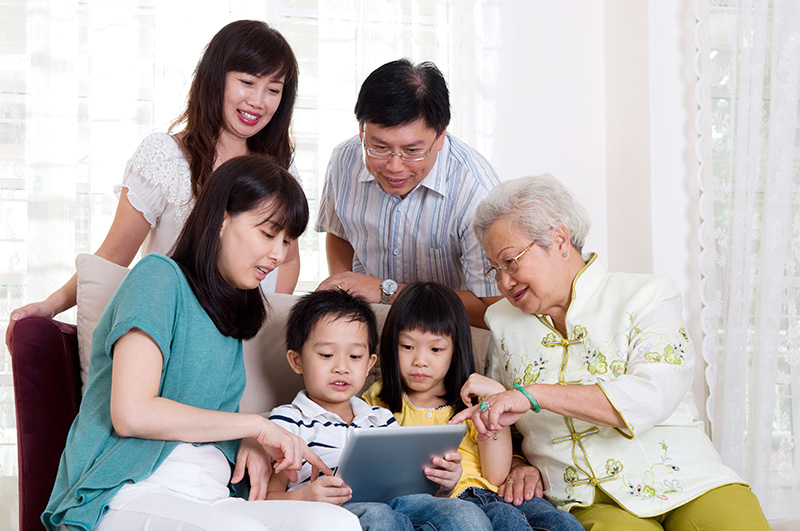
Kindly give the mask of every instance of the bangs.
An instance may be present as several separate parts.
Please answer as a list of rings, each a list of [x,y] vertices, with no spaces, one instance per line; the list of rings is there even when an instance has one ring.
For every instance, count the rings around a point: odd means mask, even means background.
[[[398,318],[398,330],[415,331],[454,338],[458,335],[453,324],[457,322],[452,306],[445,300],[434,293],[428,292],[421,295],[412,307],[406,308]]]
[[[278,231],[285,231],[288,237],[292,239],[298,239],[305,230],[308,220],[308,210],[305,198],[298,198],[295,200],[282,196],[272,196],[265,200],[261,207],[262,216],[261,223],[270,222]]]
[[[227,70],[245,72],[251,75],[262,77],[271,76],[277,77],[284,76],[286,83],[293,81],[297,75],[296,60],[291,49],[286,43],[272,35],[254,35],[250,37],[257,42],[250,41],[238,49],[234,50],[227,66]]]

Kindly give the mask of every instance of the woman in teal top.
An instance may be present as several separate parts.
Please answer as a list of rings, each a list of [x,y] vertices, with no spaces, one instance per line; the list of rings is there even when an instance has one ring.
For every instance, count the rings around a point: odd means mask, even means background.
[[[260,464],[274,459],[274,470],[295,474],[305,460],[327,473],[331,473],[303,441],[259,415],[237,413],[245,382],[241,340],[255,336],[267,315],[258,283],[285,259],[288,247],[304,231],[309,217],[306,199],[296,180],[267,156],[243,156],[222,164],[202,190],[170,257],[155,254],[143,258],[118,287],[95,330],[89,377],[80,410],[71,428],[51,497],[42,519],[48,529],[114,530],[143,529],[261,530],[274,527],[304,529],[359,529],[358,521],[350,512],[326,503],[264,501],[255,487],[249,501],[235,497],[246,469],[251,468],[253,477],[261,477]],[[240,443],[263,458],[235,463]]]

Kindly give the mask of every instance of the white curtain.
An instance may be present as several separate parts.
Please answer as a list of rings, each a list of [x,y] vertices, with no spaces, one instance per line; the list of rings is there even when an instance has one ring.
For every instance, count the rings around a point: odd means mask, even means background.
[[[112,186],[120,182],[126,162],[147,132],[166,129],[183,108],[192,72],[206,42],[227,22],[243,18],[263,19],[283,33],[292,46],[300,64],[299,94],[292,127],[297,147],[295,160],[314,214],[331,148],[357,132],[353,108],[360,83],[377,66],[399,57],[436,62],[450,83],[453,118],[450,130],[490,158],[500,31],[500,0],[443,1],[439,0],[251,0],[154,2],[150,0],[9,0],[0,5],[2,51],[0,57],[0,334],[5,334],[9,311],[27,302],[41,300],[67,280],[74,270],[74,257],[81,252],[94,252],[108,231],[117,202]],[[16,439],[10,359],[4,344],[0,353],[0,530],[16,529]],[[299,290],[313,289],[328,273],[321,236],[310,229],[301,241],[302,266]],[[70,311],[58,318],[68,321],[75,319]]]
[[[757,494],[769,518],[800,517],[800,307],[800,113],[800,3],[795,0],[698,0],[698,115],[702,221],[701,230],[703,356],[708,364],[706,375],[710,394],[707,407],[713,439],[725,462],[741,474]]]

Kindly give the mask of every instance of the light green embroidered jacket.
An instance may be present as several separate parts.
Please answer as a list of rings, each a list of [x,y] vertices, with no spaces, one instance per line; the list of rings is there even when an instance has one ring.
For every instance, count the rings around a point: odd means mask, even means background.
[[[574,281],[572,300],[566,316],[567,338],[554,329],[549,317],[525,314],[505,299],[488,308],[485,319],[493,334],[489,349],[489,375],[511,389],[514,383],[527,385],[535,383],[599,385],[627,425],[621,429],[601,427],[546,411],[526,413],[516,424],[524,437],[523,450],[526,456],[542,472],[546,496],[558,506],[589,505],[593,500],[595,487],[600,488],[632,513],[644,517],[662,514],[720,485],[743,482],[737,474],[721,463],[719,455],[704,432],[691,391],[695,355],[683,323],[681,296],[674,282],[662,276],[608,273],[593,254],[584,257],[587,264]]]

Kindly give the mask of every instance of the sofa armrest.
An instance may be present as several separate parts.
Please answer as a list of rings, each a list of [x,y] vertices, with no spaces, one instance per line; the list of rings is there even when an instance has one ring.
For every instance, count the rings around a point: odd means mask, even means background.
[[[20,321],[15,325],[11,348],[11,353],[17,428],[19,479],[19,503],[20,531],[43,529],[39,518],[49,498],[69,429],[78,411],[81,394],[77,333],[76,326],[41,317],[31,317]]]

